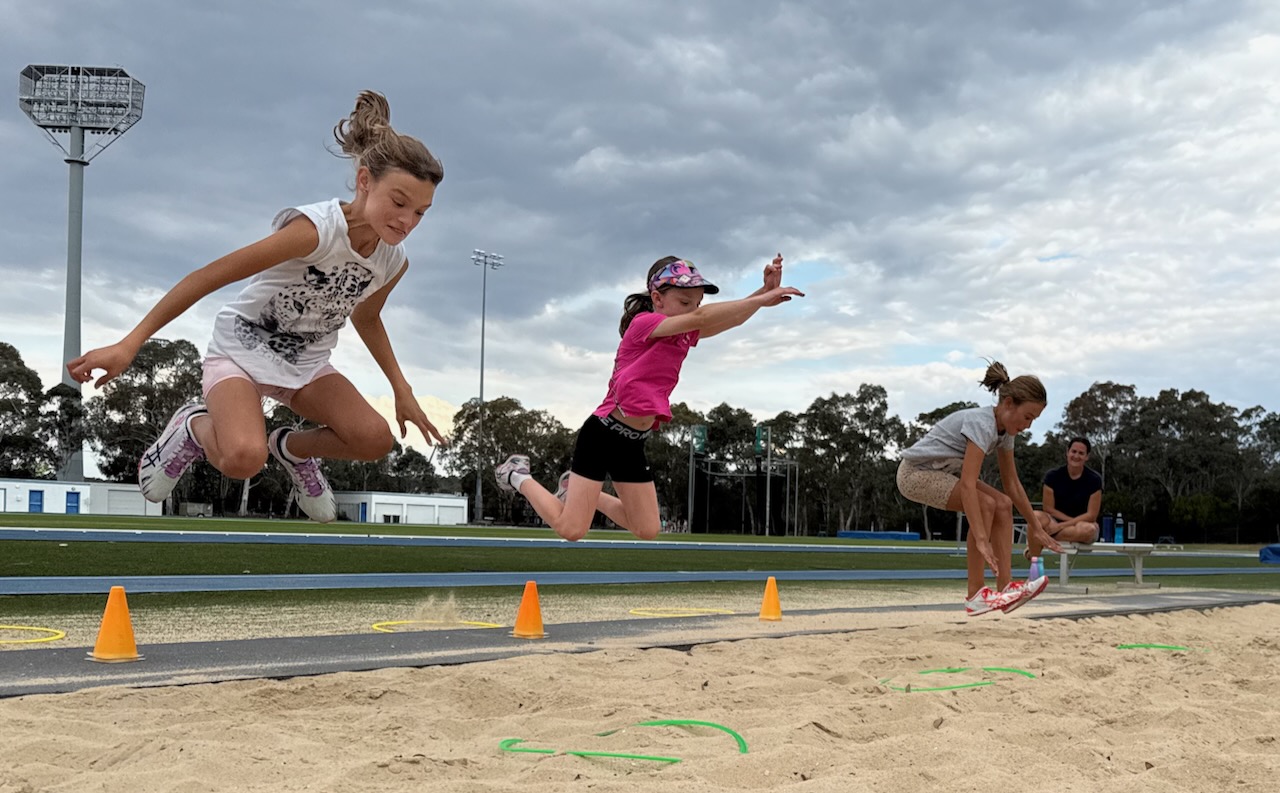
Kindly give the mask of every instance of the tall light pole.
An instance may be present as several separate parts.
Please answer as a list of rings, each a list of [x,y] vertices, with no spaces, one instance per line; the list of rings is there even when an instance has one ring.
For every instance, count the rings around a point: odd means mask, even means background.
[[[483,418],[484,408],[484,361],[485,339],[485,321],[487,297],[487,272],[491,269],[496,270],[503,265],[503,256],[496,253],[475,249],[471,257],[473,264],[482,267],[482,313],[480,355],[480,370],[477,439],[477,472],[475,502],[475,518],[478,524],[483,521],[482,498],[482,476],[484,468]]]
[[[120,68],[55,65],[28,65],[19,75],[19,107],[65,155],[70,168],[63,363],[81,355],[81,267],[84,166],[141,119],[145,86]],[[60,480],[83,481],[83,450],[75,450],[58,473]],[[81,394],[81,386],[64,367],[61,382]],[[86,133],[101,136],[87,153],[84,146]],[[70,150],[57,138],[62,134],[69,136]]]

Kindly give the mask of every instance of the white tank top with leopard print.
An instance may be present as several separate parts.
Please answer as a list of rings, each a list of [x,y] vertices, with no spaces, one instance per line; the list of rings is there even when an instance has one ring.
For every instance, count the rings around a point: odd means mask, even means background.
[[[380,240],[370,257],[362,257],[352,249],[340,199],[287,209],[277,214],[271,226],[277,231],[299,216],[307,216],[318,229],[318,248],[306,257],[286,261],[252,277],[235,299],[218,313],[207,355],[228,357],[260,384],[296,389],[308,384],[316,372],[328,363],[339,332],[358,303],[375,293],[399,272],[406,260],[402,245],[389,246]]]

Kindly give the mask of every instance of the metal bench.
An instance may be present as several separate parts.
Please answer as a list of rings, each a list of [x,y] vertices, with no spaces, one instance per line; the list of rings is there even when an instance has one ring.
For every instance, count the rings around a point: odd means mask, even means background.
[[[1062,542],[1063,552],[1059,557],[1059,586],[1068,587],[1070,572],[1077,555],[1096,553],[1122,554],[1128,557],[1135,579],[1131,586],[1144,587],[1158,587],[1159,583],[1144,583],[1143,578],[1143,567],[1145,558],[1155,550],[1156,546],[1151,543],[1083,543]]]

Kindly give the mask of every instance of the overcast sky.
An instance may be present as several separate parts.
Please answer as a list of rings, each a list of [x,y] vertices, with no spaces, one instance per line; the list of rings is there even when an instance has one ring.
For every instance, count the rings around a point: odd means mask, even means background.
[[[351,165],[330,155],[331,130],[365,87],[386,93],[397,129],[423,139],[447,168],[433,208],[406,244],[412,266],[383,315],[408,379],[443,423],[479,388],[481,273],[469,260],[473,247],[502,252],[508,265],[488,277],[485,396],[511,395],[575,428],[604,395],[623,296],[640,288],[648,265],[667,253],[691,258],[731,298],[751,292],[775,251],[786,255],[787,281],[809,297],[761,312],[744,327],[694,349],[673,398],[704,411],[725,400],[764,419],[869,381],[888,388],[891,410],[906,419],[958,399],[986,402],[976,383],[987,356],[1045,379],[1051,401],[1035,432],[1053,428],[1065,403],[1096,381],[1132,383],[1145,395],[1166,387],[1204,389],[1218,401],[1280,409],[1280,271],[1275,265],[1280,242],[1280,5],[1265,0],[869,2],[424,2],[158,2],[154,0],[0,1],[0,66],[15,91],[0,107],[0,339],[16,346],[49,386],[60,378],[66,245],[67,165],[16,105],[17,74],[28,64],[121,65],[147,86],[144,118],[86,169],[83,347],[116,342],[182,274],[266,234],[278,208],[350,195]],[[389,410],[389,387],[352,330],[344,330],[334,361],[371,400]],[[161,334],[204,344],[227,292],[211,296]]]

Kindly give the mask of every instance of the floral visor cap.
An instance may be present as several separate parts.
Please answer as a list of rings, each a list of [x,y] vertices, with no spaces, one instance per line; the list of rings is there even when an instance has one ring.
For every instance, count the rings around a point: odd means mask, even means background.
[[[649,280],[649,291],[654,291],[663,286],[669,286],[677,288],[703,288],[706,294],[715,294],[719,292],[719,288],[704,278],[692,263],[684,260],[678,260],[667,265]]]

